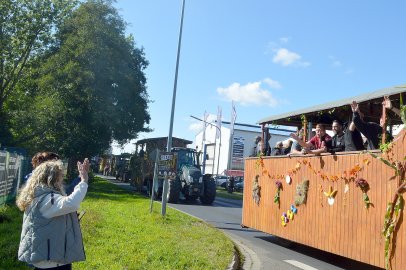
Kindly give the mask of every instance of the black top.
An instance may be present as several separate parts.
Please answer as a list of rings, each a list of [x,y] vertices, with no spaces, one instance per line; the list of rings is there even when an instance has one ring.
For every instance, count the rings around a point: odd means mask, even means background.
[[[379,124],[372,122],[364,122],[361,118],[358,112],[354,112],[353,115],[353,121],[356,127],[367,139],[368,145],[368,149],[370,150],[379,149],[379,137],[382,133],[382,128]]]
[[[340,152],[344,151],[345,149],[345,140],[344,133],[339,136],[337,134],[333,136],[331,140],[327,141],[326,142],[327,151],[331,153]]]
[[[362,137],[360,132],[356,129],[353,131],[349,131],[351,130],[347,129],[344,134],[345,147],[345,151],[358,151],[365,150]]]

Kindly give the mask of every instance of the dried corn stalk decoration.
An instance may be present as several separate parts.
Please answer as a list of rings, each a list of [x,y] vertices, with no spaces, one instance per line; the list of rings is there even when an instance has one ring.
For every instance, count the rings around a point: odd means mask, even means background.
[[[309,187],[309,180],[306,180],[301,183],[302,184],[297,184],[296,188],[295,205],[298,206],[302,204],[305,204],[307,199],[307,194]]]
[[[256,204],[259,205],[260,199],[260,190],[261,188],[258,181],[259,181],[259,175],[256,175],[254,179],[252,190],[252,196]]]

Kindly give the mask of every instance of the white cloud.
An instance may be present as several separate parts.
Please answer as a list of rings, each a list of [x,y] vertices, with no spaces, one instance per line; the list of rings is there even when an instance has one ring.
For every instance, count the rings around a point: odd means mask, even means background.
[[[277,81],[273,80],[270,78],[266,78],[262,81],[267,84],[272,88],[274,89],[278,89],[282,88],[281,84]]]
[[[280,43],[288,43],[290,39],[289,37],[283,37],[279,38]]]
[[[302,57],[298,54],[294,52],[292,52],[285,48],[280,48],[276,50],[275,49],[275,54],[273,58],[273,62],[279,64],[286,66],[292,65],[302,67],[306,67],[310,65],[310,63],[301,61]]]
[[[261,81],[257,81],[259,82],[248,83],[245,85],[241,85],[238,83],[234,83],[229,86],[225,88],[218,87],[217,90],[218,94],[228,101],[232,100],[245,106],[254,105],[266,105],[272,107],[277,106],[280,102],[273,96],[271,92],[261,87],[262,83]],[[279,83],[268,78],[267,77],[266,81],[271,82],[275,85],[279,85]]]

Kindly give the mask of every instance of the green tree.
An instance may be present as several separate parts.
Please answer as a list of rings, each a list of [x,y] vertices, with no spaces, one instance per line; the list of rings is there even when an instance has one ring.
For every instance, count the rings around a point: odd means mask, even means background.
[[[99,154],[109,148],[113,139],[123,143],[135,138],[139,132],[147,132],[150,118],[148,111],[148,98],[144,71],[148,64],[142,49],[137,48],[132,36],[125,37],[125,23],[110,2],[101,0],[83,2],[61,26],[56,34],[58,45],[50,48],[48,54],[44,54],[44,61],[31,71],[36,82],[31,86],[37,89],[24,106],[18,105],[11,121],[10,131],[13,135],[15,142],[34,151],[48,149],[74,159]]]
[[[24,70],[29,64],[31,60],[46,51],[48,46],[54,41],[54,31],[63,20],[73,9],[78,1],[64,0],[1,0],[0,3],[0,114],[3,110],[4,103],[14,90],[17,84],[24,76]]]

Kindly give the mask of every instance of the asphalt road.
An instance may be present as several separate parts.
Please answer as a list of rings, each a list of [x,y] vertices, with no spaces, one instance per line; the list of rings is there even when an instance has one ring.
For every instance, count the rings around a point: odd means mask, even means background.
[[[274,236],[257,231],[253,229],[241,227],[242,213],[242,201],[227,199],[217,197],[212,206],[205,206],[200,204],[199,201],[191,202],[182,201],[178,204],[169,204],[169,206],[204,220],[225,233],[235,242],[239,245],[246,259],[243,269],[258,270],[288,270],[293,269],[318,270],[336,270],[340,269],[369,270],[374,270],[381,269],[344,258],[336,255],[295,243],[292,243]]]

